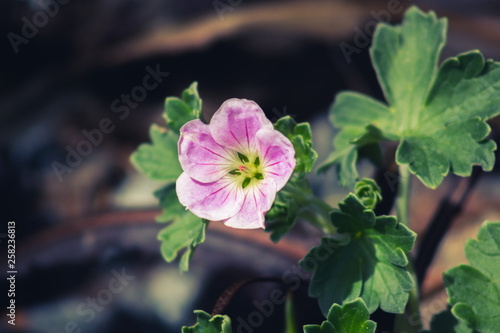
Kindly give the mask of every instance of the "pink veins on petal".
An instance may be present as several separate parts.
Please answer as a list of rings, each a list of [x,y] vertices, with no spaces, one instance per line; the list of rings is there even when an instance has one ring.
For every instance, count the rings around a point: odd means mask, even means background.
[[[277,192],[287,183],[295,167],[295,152],[291,143],[286,137],[274,128],[261,109],[255,102],[243,99],[230,99],[222,104],[212,118],[210,124],[205,124],[198,120],[193,120],[185,124],[180,130],[180,137],[178,145],[179,159],[183,172],[176,182],[176,190],[180,203],[200,218],[216,221],[223,221],[227,226],[245,229],[264,228],[265,214],[272,206]]]

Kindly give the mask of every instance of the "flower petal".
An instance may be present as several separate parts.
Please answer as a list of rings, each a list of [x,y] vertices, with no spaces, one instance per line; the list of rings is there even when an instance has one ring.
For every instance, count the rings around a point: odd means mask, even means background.
[[[272,178],[276,182],[277,190],[279,190],[284,187],[292,174],[296,164],[295,155],[295,151],[292,144],[288,138],[278,131],[263,129],[256,133],[257,148],[262,161],[266,177]]]
[[[265,228],[265,220],[264,215],[271,207],[274,201],[276,194],[276,185],[273,179],[265,179],[256,185],[248,187],[245,191],[244,201],[240,211],[235,215],[224,221],[225,225],[230,227],[244,229],[248,229]]]
[[[256,132],[263,128],[273,129],[273,125],[266,117],[263,111],[255,102],[244,99],[238,99],[235,98],[225,101],[213,116],[210,122],[210,130],[212,135],[216,142],[223,146],[229,147],[234,150],[246,151],[250,151],[254,146],[254,139]]]
[[[227,168],[230,163],[226,150],[214,141],[209,129],[209,125],[204,124],[201,120],[198,119],[187,122],[180,130],[180,138],[178,144],[179,161],[183,170],[192,178],[198,181],[206,183],[210,183],[218,180],[228,173]]]
[[[194,214],[202,218],[214,221],[219,221],[229,218],[239,212],[244,201],[244,192],[240,185],[236,184],[231,177],[224,177],[212,183],[201,183],[189,177],[185,171],[178,178],[176,184],[176,190],[179,201],[183,205]]]

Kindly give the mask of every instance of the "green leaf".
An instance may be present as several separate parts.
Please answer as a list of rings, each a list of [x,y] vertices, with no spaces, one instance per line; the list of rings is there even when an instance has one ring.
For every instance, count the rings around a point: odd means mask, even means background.
[[[323,322],[321,326],[313,325],[305,325],[304,328],[304,333],[336,333],[336,331],[332,323],[331,323],[327,321]]]
[[[306,178],[293,176],[281,191],[278,192],[272,207],[266,214],[266,232],[271,232],[271,240],[276,243],[296,224],[299,219],[303,217],[307,218],[307,214],[312,214],[311,209],[314,209],[311,204],[307,203],[303,198],[312,195],[310,185]]]
[[[500,222],[485,222],[479,231],[477,240],[468,240],[465,247],[465,252],[470,265],[460,265],[449,270],[444,273],[444,283],[449,296],[449,302],[452,306],[452,313],[459,319],[464,321],[473,328],[483,333],[498,332],[500,324]]]
[[[179,255],[179,251],[185,249],[180,259],[179,265],[180,271],[188,271],[189,262],[197,246],[204,241],[207,223],[189,212],[179,203],[175,189],[175,181],[183,171],[178,160],[178,151],[179,129],[188,121],[200,118],[202,102],[198,94],[196,81],[182,93],[182,99],[175,97],[166,98],[165,112],[164,114],[169,130],[153,124],[150,129],[151,144],[141,144],[131,156],[131,162],[137,170],[141,172],[151,179],[165,182],[166,184],[163,188],[155,192],[155,196],[159,199],[162,210],[162,214],[156,218],[158,222],[172,222],[159,233],[158,238],[162,241],[161,252],[167,262],[171,262]]]
[[[182,94],[182,99],[188,106],[192,111],[192,112],[195,116],[195,118],[199,118],[201,114],[202,106],[202,101],[200,97],[199,96],[197,88],[198,86],[197,82],[193,82]]]
[[[284,188],[278,192],[272,208],[266,215],[266,231],[271,233],[271,241],[277,242],[293,227],[300,218],[308,218],[315,214],[314,208],[305,198],[312,195],[309,183],[304,176],[311,171],[318,156],[316,151],[312,148],[312,135],[309,123],[301,123],[297,124],[290,116],[286,116],[279,119],[275,124],[275,129],[279,131],[291,141],[294,147],[295,152],[296,166],[292,177]]]
[[[369,312],[364,302],[361,298],[357,298],[351,302],[347,302],[342,306],[335,304],[331,307],[327,316],[327,321],[324,321],[321,326],[317,325],[308,325],[304,326],[304,332],[307,333],[374,333],[376,328],[376,323],[370,320],[369,319]]]
[[[408,164],[411,171],[415,174],[429,187],[436,188],[451,169],[456,174],[462,176],[470,176],[472,169],[472,165],[481,165],[483,169],[488,171],[492,169],[495,161],[494,154],[496,146],[492,140],[484,140],[491,130],[485,120],[500,114],[500,64],[489,61],[485,62],[483,56],[477,51],[472,51],[447,60],[442,65],[426,105],[420,113],[417,126],[407,130],[398,149],[396,159],[401,164]]]
[[[174,182],[182,172],[181,166],[178,161],[178,155],[177,144],[179,136],[157,125],[153,124],[150,129],[151,144],[141,144],[138,148],[131,156],[131,162],[137,170],[153,180],[169,182]]]
[[[374,126],[366,124],[373,118],[388,111],[387,107],[375,100],[357,93],[345,92],[338,95],[335,103],[332,107],[330,115],[330,119],[334,126],[343,129],[334,137],[334,151],[320,167],[317,172],[324,172],[335,164],[339,182],[342,186],[352,188],[359,177],[356,166],[358,158],[358,149],[376,144],[384,138],[382,132]],[[358,110],[356,113],[351,110]]]
[[[357,146],[351,145],[342,150],[337,147],[336,146],[335,150],[320,167],[317,172],[324,172],[334,165],[336,166],[337,178],[341,186],[350,188],[354,186],[355,182],[359,179],[359,175],[357,170],[356,163],[358,159],[358,153]],[[335,148],[335,142],[334,145]]]
[[[296,166],[294,172],[295,172],[303,176],[307,173],[311,172],[312,169],[318,156],[317,152],[313,149],[311,128],[309,123],[301,123],[297,124],[290,116],[286,116],[279,119],[275,124],[275,129],[279,131],[287,137],[293,144],[295,151]]]
[[[339,93],[331,110],[331,120],[334,126],[341,130],[334,140],[334,153],[320,170],[324,170],[335,164],[337,168],[339,180],[342,185],[352,186],[359,176],[356,169],[357,152],[361,147],[384,140],[400,141],[396,156],[397,163],[406,165],[427,187],[436,188],[450,171],[461,176],[470,176],[473,165],[481,165],[484,170],[492,170],[494,163],[495,142],[485,139],[491,130],[485,121],[500,114],[500,64],[490,60],[486,61],[479,51],[471,51],[446,60],[438,69],[437,62],[445,40],[446,19],[437,19],[433,12],[425,13],[413,6],[407,12],[402,26],[379,25],[376,31],[371,52],[372,61],[388,105],[379,102],[365,95],[349,92]]]
[[[196,81],[182,93],[182,99],[175,97],[168,97],[165,102],[165,111],[164,116],[169,128],[176,133],[179,133],[180,128],[186,123],[192,120],[200,118],[202,102],[198,94]]]
[[[182,214],[177,216],[174,221],[158,233],[158,239],[162,241],[161,248],[161,253],[167,262],[171,262],[176,259],[180,251],[185,248],[185,250],[180,259],[179,268],[182,271],[188,271],[189,267],[189,262],[197,246],[205,241],[205,231],[208,223],[188,211],[184,211]]]
[[[194,312],[197,316],[197,322],[194,326],[188,327],[182,327],[182,333],[231,333],[231,321],[229,317],[225,315],[216,315],[212,317],[207,313],[201,310],[195,310]]]
[[[162,209],[162,214],[155,219],[159,222],[170,222],[179,216],[185,213],[185,208],[179,201],[175,189],[175,184],[171,183],[162,188],[154,193],[155,197],[159,198],[159,204]]]
[[[450,310],[445,310],[433,316],[431,320],[430,326],[430,330],[422,331],[419,333],[472,333],[477,332],[472,329],[464,322],[455,318],[452,314]]]
[[[332,222],[337,228],[339,233],[346,233],[351,237],[347,243],[328,237],[323,238],[320,245],[312,249],[300,263],[304,270],[314,272],[308,292],[310,296],[317,297],[323,313],[327,312],[330,306],[334,303],[342,304],[360,297],[364,300],[370,312],[374,311],[379,307],[386,312],[397,313],[403,313],[410,292],[414,285],[412,278],[406,267],[408,263],[407,253],[412,249],[416,235],[404,225],[397,222],[395,217],[387,216],[376,216],[372,210],[366,209],[355,195],[349,194],[343,202],[339,203],[340,210],[333,211],[331,215]]]
[[[394,109],[400,111],[401,127],[408,127],[416,113],[418,114],[427,97],[429,89],[433,81],[436,71],[440,53],[445,43],[447,24],[446,19],[438,19],[434,12],[425,13],[413,5],[406,12],[404,22],[401,26],[391,26],[383,23],[379,25],[374,35],[372,47],[370,51],[373,65],[387,101]]]
[[[299,206],[297,205],[292,197],[285,195],[286,192],[281,191],[277,196],[271,210],[266,215],[266,232],[271,232],[271,240],[276,243],[295,225],[298,220],[298,214]]]

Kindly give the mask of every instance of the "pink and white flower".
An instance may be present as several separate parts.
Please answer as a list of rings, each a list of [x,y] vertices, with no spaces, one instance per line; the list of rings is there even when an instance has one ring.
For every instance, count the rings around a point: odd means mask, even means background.
[[[180,138],[178,143],[179,161],[184,172],[180,175],[176,183],[176,190],[180,203],[197,216],[212,221],[222,221],[227,226],[245,229],[264,228],[265,214],[272,206],[277,192],[284,187],[293,172],[296,162],[294,157],[295,153],[292,143],[281,133],[274,129],[273,125],[265,116],[262,110],[255,102],[243,99],[230,99],[223,103],[208,125],[197,119],[186,123],[180,130]]]

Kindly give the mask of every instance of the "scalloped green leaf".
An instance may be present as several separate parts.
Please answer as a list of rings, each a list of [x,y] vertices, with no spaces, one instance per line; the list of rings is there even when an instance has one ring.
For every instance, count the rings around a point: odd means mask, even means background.
[[[398,26],[393,26],[382,23],[377,27],[370,52],[374,68],[387,101],[399,114],[398,118],[402,120],[401,127],[412,121],[413,113],[418,113],[426,99],[435,75],[440,54],[446,40],[447,21],[444,17],[439,20],[434,12],[425,13],[413,5],[406,11],[403,24]]]
[[[289,196],[282,190],[277,196],[272,207],[266,215],[266,227],[265,231],[271,233],[270,239],[276,243],[295,225],[299,218],[298,215],[299,207],[296,203],[293,197]]]
[[[304,332],[307,333],[374,333],[377,325],[374,321],[369,320],[369,313],[365,303],[360,297],[350,302],[347,302],[342,306],[335,304],[329,310],[327,317],[327,321],[324,321],[321,325],[308,325],[304,326]]]
[[[330,113],[330,120],[334,127],[343,128],[335,137],[333,142],[334,150],[322,165],[319,167],[318,172],[324,172],[334,165],[336,166],[337,177],[340,184],[345,187],[353,188],[359,179],[359,176],[356,165],[359,156],[358,151],[364,148],[368,148],[374,162],[380,158],[380,148],[378,143],[384,139],[383,134],[379,129],[372,125],[366,125],[373,119],[390,111],[386,106],[379,102],[369,97],[353,92],[343,92],[338,95]],[[351,110],[364,110],[355,112]]]
[[[366,209],[355,195],[349,194],[343,202],[339,203],[339,210],[332,211],[331,218],[332,222],[337,228],[339,233],[346,233],[351,237],[347,243],[328,237],[323,238],[320,245],[312,249],[300,263],[302,268],[313,273],[309,291],[310,296],[318,298],[320,307],[325,315],[333,303],[342,304],[360,297],[364,300],[370,312],[374,312],[379,307],[386,312],[403,313],[409,294],[414,285],[413,279],[407,269],[408,259],[407,254],[413,247],[416,235],[404,225],[397,222],[395,217],[389,216],[376,216],[372,210]]]
[[[479,231],[477,240],[468,240],[465,247],[466,258],[471,265],[460,265],[445,272],[443,278],[445,286],[449,296],[449,302],[452,306],[452,313],[459,319],[465,322],[478,331],[486,333],[497,333],[500,325],[500,222],[485,222]]]
[[[202,101],[200,97],[199,98],[198,88],[198,84],[197,82],[193,82],[188,88],[183,91],[182,96],[182,100],[187,104],[191,111],[191,112],[195,117],[195,119],[200,117],[202,108]]]
[[[294,171],[295,172],[303,176],[311,171],[318,157],[317,153],[313,148],[311,127],[309,123],[301,123],[297,124],[290,116],[286,116],[279,119],[275,124],[275,129],[279,131],[287,137],[293,144],[295,152],[295,157],[297,162]]]
[[[397,152],[396,161],[401,164],[408,164],[410,171],[415,174],[429,187],[434,188],[438,186],[450,170],[454,173],[461,176],[470,176],[473,165],[480,165],[486,171],[490,171],[494,167],[496,144],[491,140],[485,140],[491,129],[484,121],[500,114],[500,64],[485,60],[479,51],[472,51],[444,61],[441,67],[426,104],[416,121],[416,125],[408,129],[406,134],[402,135],[402,140]]]
[[[266,214],[266,232],[271,232],[271,240],[276,243],[301,219],[310,220],[314,221],[318,213],[317,209],[323,209],[316,206],[314,202],[311,202],[308,198],[314,197],[309,183],[306,178],[299,176],[292,176],[284,188],[278,192],[272,207]],[[327,211],[324,215],[328,215]]]
[[[187,122],[201,117],[202,100],[200,98],[197,89],[197,82],[193,82],[182,94],[182,98],[174,97],[168,97],[165,102],[165,108],[164,117],[169,128],[176,133],[179,133],[180,128]]]
[[[430,323],[430,330],[424,330],[418,332],[420,333],[477,333],[472,329],[464,322],[455,318],[449,309],[448,309],[434,315],[433,316]]]
[[[208,222],[201,219],[188,211],[185,211],[179,215],[167,226],[158,233],[158,240],[162,241],[161,248],[161,252],[164,258],[167,262],[171,262],[177,258],[181,250],[185,250],[180,257],[179,266],[180,271],[188,271],[189,267],[189,263],[196,248],[200,244],[204,242],[205,238],[205,233]]]
[[[230,318],[226,315],[216,315],[212,317],[207,313],[201,310],[195,310],[194,312],[197,316],[197,323],[190,327],[182,326],[182,333],[232,333],[231,322]]]
[[[165,182],[166,186],[155,192],[155,196],[159,199],[162,210],[162,214],[156,218],[158,222],[171,222],[158,234],[158,238],[161,242],[161,253],[167,262],[171,262],[179,256],[179,252],[183,251],[179,263],[179,269],[186,272],[189,267],[189,262],[197,246],[204,241],[207,223],[189,212],[179,203],[175,189],[175,181],[183,171],[178,160],[178,151],[179,129],[187,122],[201,117],[202,102],[198,94],[196,81],[182,92],[182,98],[170,97],[166,99],[164,116],[169,129],[153,124],[150,128],[151,143],[140,145],[130,158],[131,162],[136,169],[151,179]]]
[[[490,60],[486,61],[479,51],[472,51],[447,59],[438,69],[437,62],[445,40],[446,20],[437,18],[433,12],[425,13],[414,6],[406,12],[403,24],[399,26],[378,25],[371,50],[372,61],[388,105],[361,94],[349,92],[340,92],[331,110],[331,120],[334,126],[341,130],[334,141],[335,150],[322,169],[326,169],[336,163],[340,184],[352,186],[358,176],[356,168],[357,150],[365,145],[384,140],[394,140],[400,142],[396,155],[396,162],[406,165],[427,187],[436,188],[450,171],[461,176],[470,176],[473,165],[480,165],[486,171],[493,169],[496,144],[486,138],[491,130],[485,121],[500,114],[500,64]]]
[[[153,143],[141,144],[135,152],[131,156],[131,162],[134,167],[149,178],[153,180],[168,182],[174,182],[183,171],[178,161],[178,156],[177,143],[179,138],[178,134],[173,133],[157,125],[153,124],[150,129],[150,136]]]

